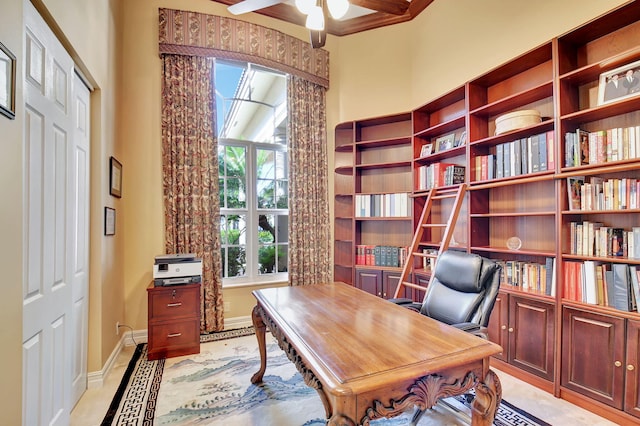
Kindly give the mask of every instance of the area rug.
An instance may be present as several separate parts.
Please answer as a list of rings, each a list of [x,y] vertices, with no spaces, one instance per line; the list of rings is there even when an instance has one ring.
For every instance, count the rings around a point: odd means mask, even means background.
[[[261,386],[251,384],[250,378],[259,368],[260,360],[256,339],[251,328],[202,336],[200,354],[154,361],[146,360],[146,344],[138,345],[102,425],[150,425],[291,426],[325,426],[324,409],[316,391],[306,386],[302,378],[271,335],[267,332],[267,369]],[[456,426],[470,423],[470,410],[464,398],[447,398],[447,403],[428,410],[419,422],[419,426]],[[546,423],[503,400],[493,425],[500,426],[550,426]],[[381,419],[370,423],[376,426],[397,426],[410,424],[412,412],[392,419]]]

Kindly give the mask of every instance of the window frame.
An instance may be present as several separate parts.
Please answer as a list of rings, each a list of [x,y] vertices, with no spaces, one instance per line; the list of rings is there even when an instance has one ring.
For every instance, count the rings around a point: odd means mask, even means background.
[[[274,208],[270,209],[258,208],[258,203],[256,190],[257,186],[257,149],[265,149],[289,153],[286,144],[279,144],[238,140],[234,139],[219,139],[218,147],[232,146],[245,148],[247,155],[245,167],[246,189],[246,208],[228,208],[220,207],[220,216],[237,214],[246,216],[246,224],[247,230],[245,251],[246,255],[246,275],[241,277],[223,277],[223,286],[228,288],[251,285],[259,285],[288,282],[288,272],[279,272],[267,274],[258,274],[258,251],[260,246],[258,240],[258,224],[259,214],[289,214],[289,209],[282,209]]]

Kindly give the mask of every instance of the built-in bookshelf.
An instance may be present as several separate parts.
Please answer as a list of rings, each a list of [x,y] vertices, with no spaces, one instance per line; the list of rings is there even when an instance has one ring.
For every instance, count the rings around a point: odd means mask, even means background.
[[[386,298],[391,293],[399,268],[357,256],[362,247],[396,247],[399,253],[410,244],[426,197],[435,188],[468,184],[467,194],[454,233],[453,247],[492,258],[503,266],[501,290],[489,324],[489,338],[503,346],[503,353],[496,357],[497,366],[539,387],[621,424],[637,423],[640,416],[640,325],[638,276],[640,269],[640,91],[610,96],[605,88],[614,75],[640,74],[640,3],[631,2],[518,56],[407,113],[344,123],[336,127],[335,278]],[[406,215],[362,214],[361,203],[364,199],[373,211],[386,212],[385,199],[399,193],[408,194],[410,209]],[[507,114],[529,110],[538,111],[541,120],[496,133],[496,121]],[[436,249],[438,239],[435,231],[425,232],[424,250]],[[446,205],[431,214],[441,223],[448,215]],[[416,274],[413,282],[428,282],[428,277]]]

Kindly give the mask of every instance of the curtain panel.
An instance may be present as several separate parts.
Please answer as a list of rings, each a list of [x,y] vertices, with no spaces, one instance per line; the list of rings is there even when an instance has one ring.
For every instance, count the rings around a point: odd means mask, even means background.
[[[289,211],[289,281],[291,285],[307,285],[330,282],[332,276],[330,258],[330,223],[329,219],[327,146],[326,139],[326,90],[317,84],[295,76],[290,76],[288,80],[288,106],[289,110],[288,137],[290,192]]]
[[[222,331],[224,327],[223,310],[220,235],[218,231],[220,214],[218,180],[217,138],[214,133],[215,101],[212,90],[213,60],[209,58],[177,55],[162,55],[163,71],[162,102],[162,153],[163,191],[165,211],[165,248],[167,253],[193,253],[202,258],[203,271],[201,290],[201,332]]]
[[[329,88],[329,52],[323,49],[313,49],[310,44],[301,40],[273,29],[231,18],[186,11],[159,8],[159,54],[167,53],[241,60],[267,66],[308,80],[325,88]]]

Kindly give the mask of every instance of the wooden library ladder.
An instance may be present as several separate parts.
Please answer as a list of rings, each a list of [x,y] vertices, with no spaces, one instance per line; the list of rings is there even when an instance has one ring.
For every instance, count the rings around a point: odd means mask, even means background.
[[[394,298],[404,297],[406,287],[422,291],[427,287],[411,282],[410,277],[412,273],[417,269],[417,265],[424,266],[424,260],[428,258],[432,259],[431,266],[431,271],[435,270],[435,264],[440,253],[444,252],[448,249],[467,188],[467,184],[461,184],[457,187],[439,188],[435,188],[431,190],[427,198],[406,259],[399,282],[394,295]],[[431,213],[433,209],[434,203],[439,204],[448,199],[454,199],[450,214],[447,219],[446,223],[436,223],[431,221]],[[433,248],[433,244],[438,244],[437,253],[426,253],[422,250],[427,247],[427,243],[423,242],[423,236],[426,231],[433,229],[443,229],[441,241],[429,241],[428,246]],[[433,275],[431,274],[428,282],[430,282]]]

